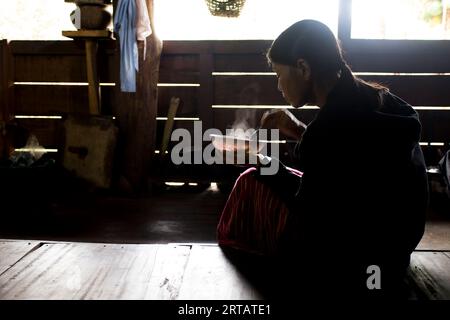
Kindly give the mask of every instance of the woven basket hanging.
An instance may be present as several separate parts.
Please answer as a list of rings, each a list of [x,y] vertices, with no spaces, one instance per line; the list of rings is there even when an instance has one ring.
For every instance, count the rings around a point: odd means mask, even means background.
[[[245,0],[205,0],[206,3],[211,14],[215,16],[226,17],[238,17],[240,14],[243,7],[245,3]]]

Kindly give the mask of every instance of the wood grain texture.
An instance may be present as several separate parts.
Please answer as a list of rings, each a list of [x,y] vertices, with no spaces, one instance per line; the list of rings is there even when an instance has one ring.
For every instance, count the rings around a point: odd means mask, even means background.
[[[100,92],[98,77],[97,62],[97,53],[98,45],[96,41],[90,39],[86,39],[85,42],[86,57],[87,79],[89,84],[88,88],[89,106],[89,110],[91,115],[97,115],[101,113],[100,102],[101,97]]]
[[[13,56],[22,55],[79,55],[84,56],[85,53],[84,48],[84,43],[80,41],[72,41],[50,40],[38,40],[34,41],[24,40],[19,40],[15,41],[11,41],[10,44]],[[116,41],[110,40],[102,41],[101,47],[102,45],[108,54],[113,54],[116,47]]]
[[[222,109],[218,108],[213,110],[214,116],[214,124],[215,128],[222,130],[229,129],[239,124],[248,125],[248,128],[256,128],[259,126],[261,118],[265,112],[270,111],[270,108],[264,109],[241,108],[235,109]],[[292,110],[292,109],[288,111],[290,111],[301,121],[308,125],[314,118],[317,114],[319,110],[305,109],[300,109]]]
[[[422,126],[421,140],[428,142],[442,142],[446,143],[450,142],[450,111],[427,111],[419,110],[419,115]]]
[[[160,68],[161,72],[168,70],[172,72],[193,72],[198,71],[200,63],[199,59],[199,55],[195,54],[163,54],[160,63]],[[164,53],[164,47],[163,50]]]
[[[166,83],[199,83],[199,55],[195,54],[163,54],[160,61],[159,82]]]
[[[281,94],[277,88],[277,80],[275,76],[216,76],[214,79],[214,104],[219,105],[228,105],[232,104],[239,105],[243,104],[248,105],[262,104],[265,105],[287,105]]]
[[[14,67],[12,61],[11,48],[7,41],[8,40],[0,40],[0,121],[7,121],[11,118],[14,113],[14,103],[15,99],[12,88],[13,88],[13,81]]]
[[[361,76],[364,80],[376,82],[387,86],[391,92],[397,95],[412,105],[417,106],[450,106],[450,95],[448,89],[450,86],[450,76]]]
[[[39,247],[39,242],[35,241],[0,241],[0,276],[4,273],[20,260],[26,256],[29,253]]]
[[[249,300],[262,298],[258,294],[235,268],[225,257],[219,247],[215,246],[193,246],[180,290],[179,299],[200,300],[226,300],[230,299],[241,300],[245,299]]]
[[[7,40],[0,40],[0,122],[4,121],[7,117],[8,97],[7,99],[8,83],[6,66],[7,54]]]
[[[117,162],[118,174],[123,177],[134,192],[144,190],[147,186],[147,180],[155,148],[156,117],[157,113],[158,95],[157,85],[159,76],[159,64],[162,47],[162,42],[153,34],[147,38],[146,58],[144,61],[143,52],[144,46],[143,42],[138,42],[139,56],[139,71],[136,77],[136,93],[121,92],[120,85],[116,85],[114,95],[113,114],[118,117],[119,130],[121,134],[118,145],[118,153],[120,157]],[[116,69],[115,73],[118,84],[119,82],[119,66],[120,52],[117,50],[116,59]]]
[[[0,299],[83,299],[150,299],[173,298],[177,296],[185,265],[188,257],[189,247],[175,247],[156,245],[130,245],[79,243],[59,243],[57,244],[45,244],[40,248],[30,254],[0,277]]]
[[[154,300],[174,300],[178,298],[186,267],[190,253],[190,246],[172,246],[168,245],[160,248],[156,257],[154,266],[150,280],[148,285],[148,289],[144,298]]]
[[[45,55],[14,55],[14,63],[15,69],[14,80],[18,82],[87,82],[86,67],[86,63],[85,56],[72,54],[56,55],[47,54]],[[104,47],[99,43],[98,66],[98,74],[100,82],[114,82],[111,72],[113,65],[113,56],[110,54],[106,54]]]
[[[75,39],[87,39],[85,38],[94,39],[107,39],[111,38],[112,34],[113,33],[109,30],[78,30],[74,31],[70,30],[71,31],[62,31],[63,36]]]
[[[410,276],[419,288],[426,296],[426,298],[434,300],[450,299],[450,258],[448,252],[414,252],[411,257],[410,272]]]
[[[158,110],[157,112],[159,117],[166,117],[169,110],[170,102],[172,97],[176,97],[180,98],[180,106],[177,112],[177,116],[189,117],[198,117],[199,113],[199,87],[163,87],[159,86],[158,89]]]
[[[283,98],[277,87],[277,81],[275,76],[268,76],[249,75],[245,76],[218,76],[214,77],[214,104],[286,104]],[[416,106],[450,106],[450,96],[447,91],[450,86],[450,76],[360,76],[365,80],[379,83],[388,87],[392,93],[396,94],[409,103]]]
[[[229,53],[231,54],[215,54],[215,60],[214,71],[217,72],[273,72],[266,57],[265,53],[259,53],[237,54]]]
[[[89,113],[88,86],[72,86],[50,85],[16,85],[14,88],[16,102],[15,107],[15,115],[53,115],[61,113]],[[113,101],[113,95],[114,87],[101,87],[102,103],[102,110],[111,110]]]
[[[442,73],[450,71],[450,62],[448,58],[448,53],[441,51],[436,51],[426,54],[421,51],[414,51],[410,50],[409,53],[403,54],[365,52],[351,51],[345,53],[346,59],[354,72],[382,72],[415,73]]]
[[[63,144],[62,133],[62,121],[59,119],[16,119],[16,122],[21,126],[27,129],[28,133],[35,135],[38,140],[40,145],[49,148],[61,148]]]
[[[421,52],[410,52],[407,54],[375,53],[371,52],[364,53],[356,52],[344,52],[344,56],[354,72],[372,72],[395,73],[444,73],[450,71],[450,63],[448,59],[448,54],[441,52],[435,52],[428,54],[424,54]],[[230,52],[226,54],[215,54],[215,66],[214,71],[219,72],[272,72],[265,53],[269,49],[261,47],[258,52],[242,54]]]
[[[214,88],[212,72],[214,71],[214,58],[212,54],[203,53],[200,56],[201,63],[200,68],[200,84],[199,109],[199,116],[202,121],[205,128],[209,128],[213,127],[213,118],[212,111],[210,107],[214,102]]]
[[[237,270],[226,257],[217,245],[174,244],[164,245],[81,243],[40,243],[36,241],[0,241],[0,299],[33,299],[42,300],[46,299],[107,300],[149,299],[168,300],[250,300],[263,298],[260,294]],[[434,299],[450,299],[450,252],[417,251],[412,254],[408,280],[421,295],[417,298]]]

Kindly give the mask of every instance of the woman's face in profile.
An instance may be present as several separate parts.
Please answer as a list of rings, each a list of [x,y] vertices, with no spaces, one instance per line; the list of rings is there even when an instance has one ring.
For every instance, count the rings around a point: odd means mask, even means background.
[[[289,104],[297,108],[301,107],[310,102],[311,94],[311,84],[308,76],[306,76],[302,70],[298,68],[282,64],[272,63],[272,70],[276,73],[278,81],[278,90],[281,91],[284,98]]]

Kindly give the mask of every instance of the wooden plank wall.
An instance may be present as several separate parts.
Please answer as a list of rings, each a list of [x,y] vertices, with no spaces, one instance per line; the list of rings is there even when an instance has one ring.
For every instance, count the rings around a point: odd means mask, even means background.
[[[173,80],[172,66],[176,66],[178,76],[176,80],[181,82],[200,81],[205,78],[204,72],[212,73],[212,85],[207,81],[208,89],[203,88],[204,82],[198,87],[172,89],[169,93],[178,95],[184,103],[180,111],[180,116],[197,117],[223,131],[231,127],[240,119],[246,118],[250,126],[257,125],[262,114],[273,106],[282,106],[286,104],[277,89],[276,79],[268,66],[265,54],[270,45],[270,41],[227,41],[215,42],[207,41],[193,42],[165,42],[163,59],[170,59],[171,63],[161,70],[161,79]],[[410,41],[403,45],[400,41],[353,41],[346,45],[346,58],[356,74],[365,80],[378,82],[389,87],[391,91],[415,106],[420,116],[423,126],[422,137],[423,149],[427,157],[428,165],[435,165],[449,146],[450,136],[450,65],[448,44],[443,43],[439,44],[420,41]],[[310,109],[302,109],[292,111],[307,124],[313,119],[318,110]],[[178,127],[191,128],[190,124],[178,121]],[[159,114],[164,117],[166,109],[160,105]],[[205,92],[213,97],[204,97]],[[203,67],[203,61],[209,62]]]
[[[246,119],[250,126],[257,125],[262,114],[273,105],[280,106],[286,105],[277,89],[276,78],[268,66],[265,55],[271,41],[165,41],[160,65],[159,96],[156,149],[159,148],[171,96],[181,97],[181,102],[174,128],[186,128],[192,132],[195,119],[203,120],[203,130],[213,127],[222,130],[231,127],[236,120]],[[369,43],[354,41],[344,45],[347,59],[355,72],[362,73],[361,78],[386,84],[391,90],[418,108],[423,125],[422,141],[429,165],[434,165],[450,144],[450,62],[447,46],[436,44],[426,46],[419,41],[409,42],[408,48],[389,41]],[[83,44],[72,41],[12,41],[6,48],[6,41],[1,41],[3,67],[6,62],[13,71],[8,74],[9,81],[15,83],[13,87],[13,97],[6,103],[3,84],[0,94],[3,110],[7,107],[14,110],[15,115],[38,116],[59,115],[69,112],[87,112],[88,106]],[[119,81],[113,71],[115,41],[106,41],[99,46],[99,75],[101,86],[103,113],[112,115],[114,100],[114,85]],[[36,134],[41,144],[50,148],[58,148],[58,125],[61,119],[18,119],[18,121]],[[318,110],[300,109],[293,112],[306,123],[313,119]],[[4,57],[9,51],[10,57]],[[6,84],[8,78],[1,81]]]

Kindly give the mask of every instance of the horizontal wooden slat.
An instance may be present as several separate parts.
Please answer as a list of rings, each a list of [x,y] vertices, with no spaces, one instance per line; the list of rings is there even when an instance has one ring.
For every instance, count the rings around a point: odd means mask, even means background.
[[[422,125],[422,141],[433,142],[450,142],[450,111],[428,111],[420,110],[418,111]]]
[[[354,72],[370,72],[405,73],[441,73],[450,72],[450,63],[447,55],[436,53],[432,55],[417,54],[401,55],[375,54],[346,54],[346,59]],[[265,53],[259,53],[257,54],[229,54],[215,55],[215,71],[220,72],[270,72],[271,70],[267,59]]]
[[[160,70],[159,77],[159,83],[199,83],[199,72],[188,72],[180,71],[174,72],[168,69],[164,69],[166,70]]]
[[[199,87],[158,87],[158,110],[157,115],[163,117],[167,116],[169,105],[170,107],[170,101],[172,97],[176,97],[180,98],[180,105],[177,111],[176,116],[195,116],[199,114],[198,109]]]
[[[346,59],[349,63],[354,71],[361,72],[406,72],[413,73],[417,72],[424,73],[434,72],[439,73],[450,71],[450,61],[448,57],[450,53],[450,44],[446,41],[410,40],[381,40],[353,39],[342,43]]]
[[[346,59],[354,72],[379,72],[410,73],[443,73],[450,72],[450,62],[447,55],[437,52],[430,54],[425,54],[418,52],[405,55],[397,55],[366,53],[368,54],[350,53],[346,54]]]
[[[418,53],[425,55],[434,55],[438,54],[447,55],[450,53],[450,43],[447,41],[436,40],[438,41],[422,40],[390,40],[382,39],[384,40],[374,39],[353,39],[349,41],[343,41],[341,44],[345,52],[353,54],[354,53],[363,55],[373,53],[371,54],[388,55],[408,55]]]
[[[85,56],[85,47],[83,41],[75,41],[71,40],[63,41],[59,40],[43,41],[34,41],[21,40],[17,41],[11,41],[10,44],[13,55],[81,55]],[[116,41],[112,40],[99,41],[99,51],[104,51],[109,54],[113,54],[116,49]]]
[[[450,106],[450,96],[449,92],[450,84],[450,76],[368,76],[362,76],[363,79],[380,83],[385,85],[395,94],[399,96],[411,104],[417,106]]]
[[[444,55],[450,53],[450,44],[446,41],[410,40],[364,40],[354,39],[349,42],[342,43],[344,51],[348,53],[360,53],[365,54],[369,53],[384,54],[409,54],[414,51],[426,54],[436,54],[438,51]],[[208,52],[212,52],[218,54],[236,54],[259,53],[266,52],[272,43],[272,40],[224,40],[216,41],[212,40],[198,41],[173,41],[164,41],[163,54],[195,53]]]
[[[58,147],[60,143],[60,135],[58,132],[60,120],[54,119],[15,119],[18,123],[28,129],[30,133],[35,134],[40,144],[48,148]],[[262,115],[266,110],[250,109],[245,110],[225,109],[216,109],[214,112],[214,127],[220,130],[224,133],[226,129],[232,128],[240,120],[246,119],[247,123],[250,127],[256,127]],[[446,125],[441,126],[437,125],[432,125],[440,123],[433,120],[434,117],[440,118],[445,117],[450,121],[450,112],[441,113],[426,111],[420,111],[423,126],[422,137],[422,141],[429,142],[441,142],[448,143],[450,135],[450,131]],[[317,112],[317,110],[291,110],[301,121],[308,123],[312,120]],[[174,130],[178,128],[184,128],[188,130],[193,138],[193,126],[194,122],[190,120],[184,121],[175,121]],[[162,135],[165,121],[157,121],[156,142],[157,149],[161,144]],[[432,150],[443,147],[438,146],[427,146],[423,149]],[[429,155],[435,151],[428,151]]]
[[[214,126],[220,130],[230,129],[239,124],[243,124],[244,122],[251,128],[255,128],[259,126],[260,120],[263,114],[270,109],[247,109],[244,108],[240,109],[213,109],[214,119]],[[300,109],[296,110],[289,110],[300,120],[306,124],[310,123],[314,118],[318,110],[304,109]]]
[[[199,83],[199,56],[194,54],[180,54],[176,55],[172,54],[161,55],[159,75],[159,83]]]
[[[88,86],[51,86],[29,85],[18,85],[14,87],[16,103],[15,108],[15,114],[24,115],[48,115],[69,112],[78,112],[83,113],[88,112]],[[113,93],[114,87],[101,87],[102,107],[106,114],[110,113],[113,97]]]
[[[450,70],[450,61],[446,58],[450,52],[450,45],[445,41],[406,41],[384,40],[352,40],[351,43],[344,43],[344,49],[347,59],[358,71],[365,71],[355,66],[361,65],[361,61],[367,61],[368,68],[363,68],[369,70],[371,65],[376,65],[380,67],[371,71],[436,72],[444,70]],[[272,41],[262,40],[245,40],[243,41],[164,41],[162,56],[179,54],[183,55],[210,52],[217,54],[249,54],[264,55]],[[13,54],[48,54],[55,54],[84,55],[84,46],[82,42],[74,41],[11,41]],[[107,41],[100,44],[109,52],[113,52],[116,45],[115,41]],[[388,66],[405,66],[396,71]]]
[[[263,53],[256,54],[219,54],[215,55],[215,71],[218,72],[272,72],[265,54]]]
[[[277,88],[277,81],[275,76],[270,76],[248,75],[246,76],[217,76],[214,78],[215,90],[215,104],[283,104],[284,100]],[[450,94],[447,92],[450,87],[450,76],[362,76],[363,79],[380,83],[385,85],[395,94],[401,97],[412,105],[421,106],[446,106],[450,105]]]
[[[422,136],[421,140],[427,142],[444,142],[446,143],[450,141],[450,111],[422,110],[418,110],[419,115],[422,126]],[[214,126],[222,130],[234,126],[232,125],[246,120],[250,126],[257,126],[263,113],[268,110],[254,109],[246,109],[214,109]],[[300,120],[307,124],[313,120],[318,111],[319,110],[303,109],[289,110]]]
[[[277,80],[275,76],[216,76],[214,79],[214,86],[215,90],[214,95],[214,104],[221,105],[233,104],[238,105],[267,104],[271,105],[282,104],[286,104],[281,94],[277,88]]]
[[[21,82],[87,82],[86,67],[86,61],[85,56],[79,55],[17,55],[13,57],[15,70],[14,81]],[[113,73],[114,59],[113,55],[99,55],[98,64],[98,76],[100,82],[115,82]]]
[[[56,119],[16,119],[17,123],[27,129],[29,133],[35,135],[40,145],[46,148],[59,148],[63,142],[61,134],[62,129],[61,124],[62,120]]]
[[[270,47],[272,41],[264,40],[247,40],[243,41],[235,40],[221,40],[219,41],[209,40],[203,41],[164,41],[163,54],[171,54],[213,53],[220,54],[237,53],[241,54],[254,53],[261,53],[266,51],[266,49]]]
[[[160,61],[160,70],[171,70],[172,72],[187,71],[197,71],[199,67],[199,56],[195,54],[165,54],[167,55],[162,54]]]

